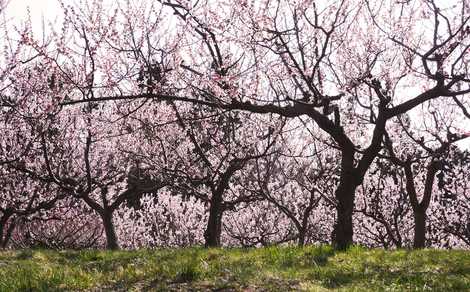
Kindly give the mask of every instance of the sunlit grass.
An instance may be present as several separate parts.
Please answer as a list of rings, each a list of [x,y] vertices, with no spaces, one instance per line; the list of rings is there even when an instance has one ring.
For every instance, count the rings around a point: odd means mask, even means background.
[[[104,251],[94,250],[72,251],[28,250],[0,252],[0,291],[61,291],[65,290],[82,291],[90,290],[101,291],[172,291],[226,289],[238,291],[263,289],[270,291],[290,291],[294,290],[315,291],[337,290],[344,291],[424,291],[466,291],[470,285],[470,251],[420,250],[414,251],[404,250],[388,251],[380,249],[366,249],[359,247],[354,247],[344,252],[335,252],[330,246],[309,246],[304,248],[292,247],[274,247],[255,249],[208,249],[199,248],[123,251]]]

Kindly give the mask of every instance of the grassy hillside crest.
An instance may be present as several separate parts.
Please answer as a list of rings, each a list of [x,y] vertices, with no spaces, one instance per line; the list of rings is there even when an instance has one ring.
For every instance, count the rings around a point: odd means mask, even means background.
[[[77,251],[25,250],[0,252],[0,291],[260,291],[424,291],[464,291],[470,287],[470,252],[461,250],[398,250],[368,249],[356,246],[342,252],[335,251],[329,246],[309,246],[303,247],[273,247],[253,249],[213,249],[191,248],[120,251],[85,250]]]

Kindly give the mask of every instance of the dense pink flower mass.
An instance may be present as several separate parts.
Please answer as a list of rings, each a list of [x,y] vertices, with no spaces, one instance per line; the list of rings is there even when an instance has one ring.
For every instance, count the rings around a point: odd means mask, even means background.
[[[247,1],[136,0],[107,2],[90,0],[73,4],[61,0],[63,19],[43,35],[35,35],[30,20],[17,27],[2,21],[3,54],[0,59],[0,245],[4,248],[32,247],[69,248],[105,247],[110,249],[173,246],[262,246],[287,243],[299,244],[330,243],[340,250],[354,243],[385,248],[413,247],[468,248],[470,244],[470,152],[456,143],[470,138],[470,4],[466,1],[409,0]],[[0,0],[1,13],[6,5]]]

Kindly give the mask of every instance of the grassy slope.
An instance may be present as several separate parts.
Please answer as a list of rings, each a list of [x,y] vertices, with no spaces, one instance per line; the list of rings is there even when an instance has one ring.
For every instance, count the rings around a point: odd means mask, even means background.
[[[0,291],[55,291],[59,290],[126,291],[185,291],[190,289],[204,291],[215,289],[219,291],[289,291],[293,290],[316,291],[336,290],[351,291],[420,291],[424,290],[439,291],[468,291],[470,284],[470,251],[421,250],[417,251],[400,250],[396,251],[372,250],[354,247],[346,252],[333,252],[329,246],[300,248],[292,247],[276,247],[257,249],[213,249],[207,250],[199,248],[127,251],[110,252],[93,250],[75,251],[66,251],[32,250],[0,252]]]

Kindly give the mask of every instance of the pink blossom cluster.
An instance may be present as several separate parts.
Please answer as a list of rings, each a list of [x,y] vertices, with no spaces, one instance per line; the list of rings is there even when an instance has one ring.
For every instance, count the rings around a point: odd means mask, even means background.
[[[331,244],[340,249],[355,243],[373,247],[396,248],[410,247],[469,248],[470,242],[470,153],[464,144],[468,140],[470,115],[470,8],[466,0],[454,6],[431,0],[389,1],[311,0],[251,1],[85,1],[73,4],[60,0],[63,19],[42,36],[34,35],[31,20],[18,27],[0,22],[5,49],[0,57],[0,247],[5,248],[45,247],[50,248],[127,248],[205,246],[264,246],[276,244]]]

